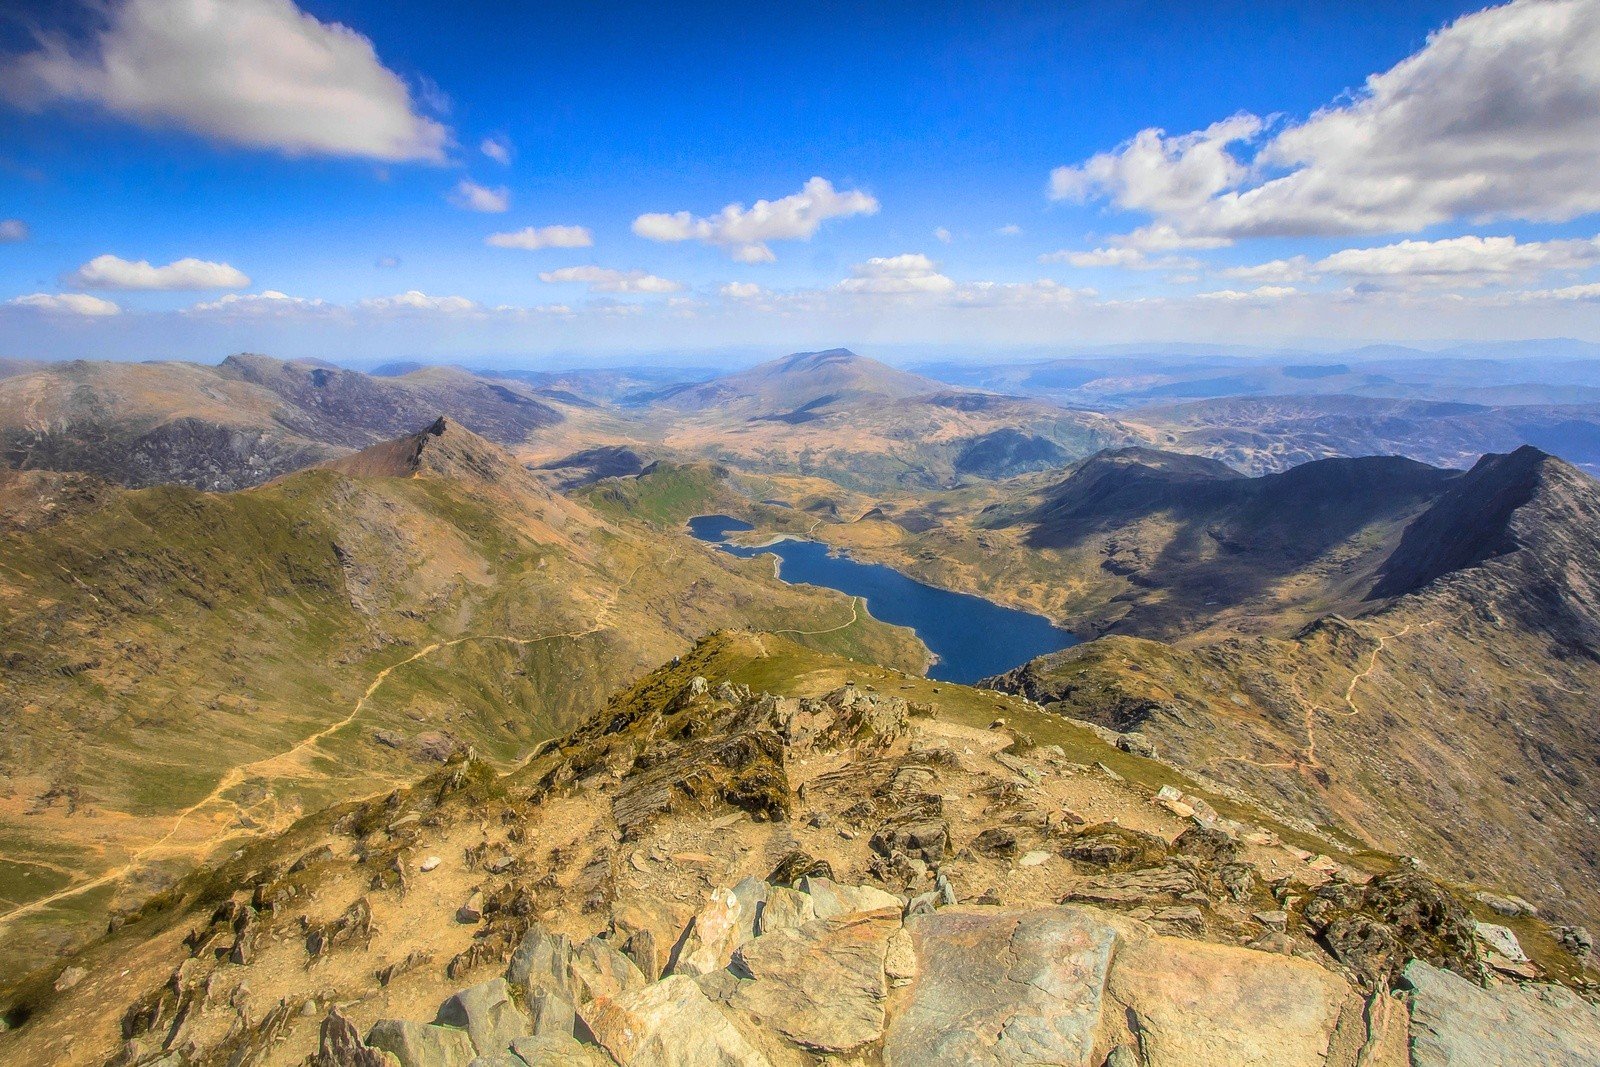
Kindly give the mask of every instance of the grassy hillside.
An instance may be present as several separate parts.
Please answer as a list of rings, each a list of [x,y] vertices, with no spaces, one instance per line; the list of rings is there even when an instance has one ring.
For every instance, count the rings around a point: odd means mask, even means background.
[[[779,584],[759,562],[734,560],[686,537],[613,521],[544,490],[494,447],[455,427],[428,446],[443,457],[401,477],[353,477],[335,469],[306,471],[255,490],[219,496],[173,486],[124,492],[72,475],[6,474],[0,488],[5,517],[0,568],[0,659],[3,663],[0,814],[0,943],[60,942],[167,884],[174,875],[223,848],[330,803],[413,780],[461,745],[504,767],[571,723],[605,694],[711,629],[732,625],[830,632],[800,639],[846,654],[916,669],[926,653],[908,632],[853,616],[847,597]]]

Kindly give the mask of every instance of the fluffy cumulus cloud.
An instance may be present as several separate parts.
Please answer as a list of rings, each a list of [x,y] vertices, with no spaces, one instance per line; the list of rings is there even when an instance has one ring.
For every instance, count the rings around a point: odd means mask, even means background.
[[[813,176],[799,192],[774,201],[760,200],[748,207],[738,203],[728,204],[715,216],[697,217],[688,212],[642,214],[633,223],[634,234],[647,239],[666,242],[697,240],[725,249],[736,260],[748,263],[770,262],[776,258],[767,243],[780,240],[809,240],[826,220],[878,212],[880,202],[861,190],[836,190],[829,180]]]
[[[451,315],[476,313],[483,310],[481,304],[461,296],[433,296],[414,289],[394,296],[371,298],[359,301],[354,307],[361,311],[383,314],[432,313]]]
[[[482,139],[479,146],[481,153],[490,159],[503,165],[510,165],[513,155],[513,148],[509,138],[492,136]]]
[[[27,224],[19,219],[11,218],[0,220],[0,244],[17,243],[27,240],[30,234],[30,230]]]
[[[756,283],[744,282],[729,282],[720,287],[719,291],[721,295],[727,298],[737,300],[747,300],[759,298],[764,292],[763,287]]]
[[[875,257],[852,268],[852,276],[839,282],[836,288],[844,292],[863,294],[903,294],[946,293],[955,289],[955,282],[940,272],[936,263],[922,253],[907,253],[890,257]]]
[[[191,291],[240,289],[250,286],[250,277],[228,264],[189,257],[156,267],[146,260],[130,261],[107,253],[89,261],[63,279],[70,285],[86,289]]]
[[[455,206],[468,210],[486,213],[502,213],[508,210],[510,202],[510,191],[504,186],[490,188],[464,178],[459,181],[450,194],[450,200]]]
[[[1289,283],[1326,276],[1338,276],[1355,284],[1389,288],[1446,287],[1469,288],[1526,282],[1551,273],[1581,271],[1600,263],[1600,238],[1519,243],[1513,236],[1468,236],[1430,241],[1406,240],[1382,246],[1345,249],[1314,261],[1305,255],[1223,270],[1226,277],[1249,281]]]
[[[332,311],[335,307],[320,299],[296,297],[274,290],[265,290],[255,294],[227,294],[214,301],[200,302],[184,310],[184,314],[245,318],[278,317]]]
[[[7,301],[7,306],[15,307],[55,315],[68,315],[95,318],[114,316],[121,312],[120,306],[111,301],[81,293],[69,293],[57,294],[36,293],[17,297]]]
[[[533,250],[549,248],[576,248],[591,247],[594,243],[591,231],[585,227],[572,225],[550,225],[542,227],[527,227],[522,230],[492,234],[485,239],[485,243],[494,247]]]
[[[279,151],[285,154],[357,157],[391,162],[443,160],[451,136],[446,126],[420,113],[405,81],[381,62],[370,40],[344,25],[323,22],[300,10],[292,0],[113,0],[104,7],[104,22],[91,40],[78,45],[52,37],[40,40],[36,49],[11,61],[0,75],[0,93],[22,106],[39,107],[53,102],[90,103],[144,125],[178,127],[230,143]]]
[[[567,283],[578,283],[587,285],[592,293],[669,293],[681,291],[684,287],[681,283],[640,271],[623,271],[593,266],[575,266],[540,273],[539,277],[541,281],[554,284]]]
[[[1431,35],[1421,50],[1383,73],[1373,75],[1351,97],[1274,132],[1256,116],[1238,115],[1193,133],[1174,135],[1148,128],[1117,149],[1051,173],[1051,196],[1072,200],[1103,199],[1122,209],[1145,212],[1183,236],[1219,239],[1413,231],[1455,219],[1568,220],[1600,209],[1600,30],[1600,4],[1593,0],[1518,0],[1466,16]]]

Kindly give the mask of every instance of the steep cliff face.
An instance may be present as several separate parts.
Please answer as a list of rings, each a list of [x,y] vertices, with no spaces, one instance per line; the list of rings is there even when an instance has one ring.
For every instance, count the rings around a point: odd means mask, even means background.
[[[1600,795],[1600,731],[1589,696],[1600,683],[1600,604],[1594,571],[1600,566],[1600,486],[1576,469],[1531,448],[1486,458],[1470,472],[1450,479],[1436,499],[1409,522],[1375,572],[1373,612],[1352,616],[1326,615],[1285,639],[1230,638],[1179,646],[1110,638],[1038,660],[994,681],[997,685],[1108,725],[1146,730],[1182,764],[1260,792],[1344,827],[1375,847],[1416,855],[1456,879],[1506,882],[1557,916],[1593,924],[1600,915],[1600,838],[1596,837],[1594,798]]]

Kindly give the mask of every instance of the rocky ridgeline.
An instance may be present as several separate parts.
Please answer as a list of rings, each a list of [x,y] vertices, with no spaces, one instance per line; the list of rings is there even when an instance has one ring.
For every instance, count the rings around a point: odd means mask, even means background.
[[[681,935],[663,976],[654,977],[605,937],[574,943],[536,926],[523,937],[504,975],[463,989],[444,1000],[433,1022],[380,1019],[360,1041],[355,1026],[335,1009],[325,1018],[313,1067],[599,1067],[612,1064],[675,1067],[776,1067],[827,1062],[920,1065],[1272,1065],[1592,1064],[1600,1010],[1560,987],[1486,989],[1416,958],[1405,964],[1398,993],[1365,1000],[1337,974],[1303,959],[1155,934],[1147,925],[1090,907],[1021,908],[955,903],[945,882],[931,898],[907,902],[880,889],[806,876],[790,888],[753,878],[717,890]]]
[[[697,1067],[1065,1064],[1098,1067],[1352,1067],[1591,1064],[1600,1040],[1600,1010],[1562,986],[1523,980],[1535,971],[1508,928],[1478,924],[1454,892],[1413,871],[1374,873],[1285,842],[1271,828],[1222,816],[1194,792],[1136,784],[1095,759],[1134,760],[1095,740],[1081,751],[1023,745],[1007,728],[965,725],[938,707],[851,683],[812,700],[775,697],[700,676],[721,645],[647,678],[507,780],[459,758],[424,784],[351,809],[278,861],[216,875],[232,893],[184,938],[178,967],[123,1012],[117,1065],[304,1064],[314,1067],[535,1067],[546,1065]],[[50,1033],[75,1033],[72,1012],[117,1003],[115,966],[73,974],[59,1004],[25,1027],[46,1051]],[[59,1062],[109,1062],[74,1053]]]

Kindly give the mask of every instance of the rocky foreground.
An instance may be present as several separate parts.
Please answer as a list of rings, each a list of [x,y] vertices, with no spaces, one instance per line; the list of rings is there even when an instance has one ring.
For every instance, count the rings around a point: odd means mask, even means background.
[[[62,967],[0,1046],[4,1062],[453,1067],[1037,1064],[1130,1067],[1593,1064],[1600,1022],[1575,955],[1529,916],[1488,923],[1486,906],[1383,856],[1357,855],[1240,798],[1220,796],[1129,750],[1138,742],[1065,725],[1018,700],[822,657],[767,635],[720,635],[620,695],[600,714],[504,779],[467,757],[417,786],[319,816],[195,879]],[[751,691],[764,678],[785,694]]]

